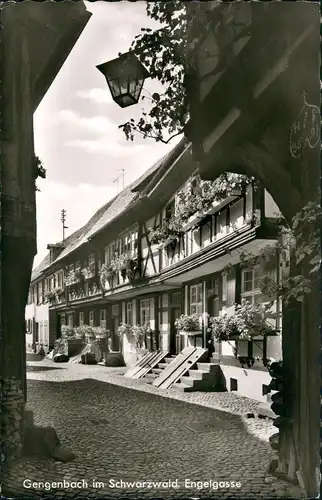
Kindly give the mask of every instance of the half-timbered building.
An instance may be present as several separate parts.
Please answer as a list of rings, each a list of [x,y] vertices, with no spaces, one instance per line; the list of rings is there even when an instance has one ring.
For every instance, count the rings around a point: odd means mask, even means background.
[[[207,315],[216,316],[231,309],[244,298],[253,303],[265,302],[258,284],[262,272],[259,267],[241,267],[240,262],[241,251],[258,255],[264,247],[275,242],[277,233],[274,221],[278,215],[278,208],[265,190],[250,182],[245,189],[234,192],[220,201],[213,201],[207,209],[192,213],[179,229],[160,234],[160,230],[170,218],[175,219],[180,207],[180,192],[198,189],[198,173],[191,154],[190,144],[183,139],[170,153],[150,169],[147,173],[99,210],[86,225],[68,238],[64,244],[50,247],[51,258],[42,271],[50,297],[49,316],[50,342],[60,336],[61,325],[66,324],[72,326],[101,326],[111,331],[113,351],[121,350],[127,364],[133,366],[142,350],[161,350],[175,356],[188,346],[207,347],[209,340],[207,329]],[[242,367],[234,355],[234,345],[230,342],[222,342],[215,347],[229,389],[262,401],[266,400],[264,386],[268,385],[270,377],[261,363],[255,362],[252,368]],[[120,338],[118,332],[120,324],[133,325],[148,325],[143,345],[138,349],[136,342],[124,335]],[[196,314],[200,319],[201,329],[194,334],[179,332],[174,323],[183,314]],[[267,340],[266,351],[268,358],[281,358],[280,337]],[[126,254],[128,264],[112,272],[108,267],[114,259],[121,261]],[[279,264],[277,255],[271,273],[278,273]]]

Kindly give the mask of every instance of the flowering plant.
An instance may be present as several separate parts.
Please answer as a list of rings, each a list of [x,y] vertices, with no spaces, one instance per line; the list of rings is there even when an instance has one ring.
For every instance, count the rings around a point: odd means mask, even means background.
[[[61,329],[62,336],[66,336],[69,337],[74,336],[74,328],[71,326],[67,325],[63,325],[62,324]]]
[[[187,331],[185,332],[193,331],[197,331],[201,329],[200,320],[199,316],[197,314],[187,315],[182,314],[180,317],[175,320],[175,328],[180,331]]]
[[[96,337],[107,337],[109,333],[109,332],[106,328],[99,326],[95,327],[92,327],[92,331]]]
[[[132,334],[134,337],[138,345],[143,345],[145,342],[145,336],[152,331],[149,324],[147,323],[142,324],[144,325],[136,325],[132,327]]]
[[[133,329],[132,325],[127,324],[125,323],[121,323],[121,324],[118,328],[117,332],[120,337],[124,336],[122,335],[128,335],[126,336],[131,337],[133,334]]]
[[[115,273],[114,269],[112,268],[111,264],[103,264],[100,270],[100,283],[102,287],[104,287],[107,280],[111,279],[111,278]]]
[[[181,235],[183,233],[182,228],[181,222],[176,219],[175,215],[170,217],[163,220],[160,226],[156,228],[149,228],[149,234],[150,240],[152,244],[157,244],[162,243],[171,238],[178,239]]]
[[[82,271],[81,271],[84,276],[85,279],[88,279],[95,276],[96,272],[96,264],[94,261],[83,268]]]
[[[235,304],[235,310],[233,314],[229,315],[225,313],[218,317],[213,317],[209,319],[209,327],[208,331],[212,333],[215,340],[220,342],[230,340],[237,337],[240,340],[251,340],[256,336],[268,334],[274,332],[273,328],[267,323],[267,314],[269,307],[260,305],[261,304],[253,305],[244,299],[241,304]]]

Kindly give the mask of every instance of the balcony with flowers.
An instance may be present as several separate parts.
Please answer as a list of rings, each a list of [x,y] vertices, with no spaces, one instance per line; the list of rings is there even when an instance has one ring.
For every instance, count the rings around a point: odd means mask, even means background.
[[[65,278],[64,282],[66,287],[69,287],[77,284],[82,282],[84,278],[83,274],[80,269],[79,270],[75,270],[69,271]]]
[[[243,298],[241,304],[235,304],[233,312],[229,314],[226,312],[217,317],[210,317],[208,321],[208,331],[212,336],[214,342],[227,342],[232,345],[235,356],[239,360],[241,364],[250,367],[254,364],[255,358],[262,359],[265,366],[268,362],[267,357],[267,336],[278,336],[278,330],[274,329],[269,322],[269,318],[271,318],[271,303],[265,304],[252,304]]]
[[[82,273],[84,277],[85,280],[89,280],[93,278],[97,275],[97,270],[96,263],[94,262],[92,262],[90,263],[82,269]]]
[[[254,185],[254,179],[243,175],[231,173],[224,173],[214,181],[202,181],[198,175],[188,182],[186,186],[176,194],[174,209],[171,214],[166,216],[158,227],[149,230],[150,243],[159,245],[159,249],[164,248],[171,243],[178,240],[188,231],[196,228],[208,217],[221,210],[226,206],[228,207],[230,203],[243,197],[246,193],[247,187]]]
[[[100,273],[100,280],[101,286],[103,290],[108,290],[120,285],[128,283],[132,283],[134,280],[140,276],[140,265],[137,253],[133,254],[131,252],[127,252],[120,255],[116,255],[111,259],[109,263],[105,263],[101,268]]]

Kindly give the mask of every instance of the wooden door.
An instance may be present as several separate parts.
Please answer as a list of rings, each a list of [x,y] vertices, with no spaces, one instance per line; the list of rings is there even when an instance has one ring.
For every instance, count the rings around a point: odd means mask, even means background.
[[[177,335],[177,331],[175,327],[175,320],[179,318],[181,314],[181,307],[171,307],[170,310],[170,330],[169,347],[170,353],[171,355],[178,354],[181,350],[180,337],[181,336]]]

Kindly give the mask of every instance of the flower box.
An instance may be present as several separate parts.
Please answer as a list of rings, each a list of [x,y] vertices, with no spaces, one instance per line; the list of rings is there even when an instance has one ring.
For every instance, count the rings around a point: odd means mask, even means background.
[[[205,217],[205,214],[202,214],[198,213],[189,217],[189,218],[186,223],[185,222],[182,228],[183,232],[187,231],[195,226],[197,226],[200,221]]]
[[[252,340],[246,339],[238,339],[236,342],[236,350],[237,356],[244,357],[258,358],[263,358],[264,350],[264,339],[262,335],[257,337],[253,337]]]
[[[163,249],[169,245],[171,243],[177,240],[178,239],[177,236],[172,235],[172,236],[169,237],[163,242],[158,245],[158,249],[162,250]]]
[[[177,333],[180,335],[186,335],[190,337],[202,336],[203,335],[203,331],[202,330],[190,331],[186,331],[182,330]]]

